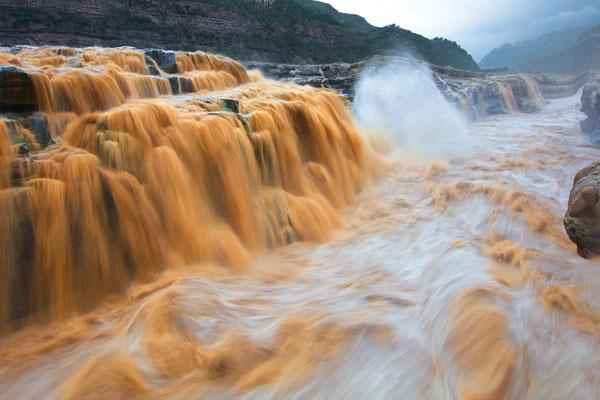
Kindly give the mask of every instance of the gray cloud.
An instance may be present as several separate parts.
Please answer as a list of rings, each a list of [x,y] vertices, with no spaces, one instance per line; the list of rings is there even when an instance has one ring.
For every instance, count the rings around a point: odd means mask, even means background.
[[[428,37],[442,36],[458,42],[478,60],[492,49],[505,43],[529,39],[544,33],[562,29],[572,26],[590,25],[596,23],[600,24],[600,0],[420,0],[324,0],[342,11],[360,14],[374,25],[381,26],[393,23]]]

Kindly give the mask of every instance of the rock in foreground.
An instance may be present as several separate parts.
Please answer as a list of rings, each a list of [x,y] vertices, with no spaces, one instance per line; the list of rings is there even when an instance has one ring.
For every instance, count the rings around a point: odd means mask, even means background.
[[[576,174],[569,199],[568,208],[564,218],[564,222],[565,228],[569,237],[577,246],[578,254],[586,258],[591,256],[600,255],[600,163],[597,162],[583,169]]]

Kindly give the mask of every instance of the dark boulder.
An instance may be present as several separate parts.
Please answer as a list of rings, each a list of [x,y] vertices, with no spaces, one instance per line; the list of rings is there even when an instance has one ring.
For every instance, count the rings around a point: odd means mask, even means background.
[[[595,163],[578,172],[575,177],[572,190],[569,197],[568,208],[564,217],[564,223],[566,231],[569,237],[577,246],[577,250],[579,255],[586,258],[591,256],[600,255],[600,163]]]
[[[194,89],[192,80],[186,77],[182,76],[172,76],[168,78],[173,94],[177,95],[189,93],[193,93]]]
[[[31,115],[30,115],[23,118],[18,121],[22,126],[22,127],[27,129],[34,134],[42,149],[55,143],[52,138],[48,129],[47,121],[45,115],[40,113],[36,113]]]
[[[9,137],[11,138],[12,143],[18,146],[21,153],[24,149],[31,150],[41,150],[55,143],[50,134],[48,129],[46,117],[40,113],[8,113],[3,115],[5,124],[8,130]]]
[[[178,69],[176,59],[176,52],[172,51],[157,49],[145,49],[144,53],[149,70],[151,74],[159,74],[159,71],[156,70],[156,65],[162,71],[169,74],[173,74],[178,72]],[[154,63],[150,62],[154,60]]]
[[[234,99],[222,99],[221,101],[221,105],[222,109],[238,114],[240,113],[240,110],[239,101]]]
[[[13,109],[35,109],[37,106],[37,100],[32,79],[27,72],[19,68],[12,66],[0,66],[0,110]]]

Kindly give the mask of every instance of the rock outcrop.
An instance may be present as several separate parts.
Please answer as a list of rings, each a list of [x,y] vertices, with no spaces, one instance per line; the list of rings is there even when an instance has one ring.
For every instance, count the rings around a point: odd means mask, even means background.
[[[173,51],[164,50],[160,49],[146,49],[144,52],[146,64],[147,64],[149,68],[151,73],[158,75],[160,70],[167,73],[177,73],[178,71],[176,56],[176,53]]]
[[[584,88],[582,92],[581,102],[582,108],[581,110],[587,115],[587,119],[581,122],[581,129],[592,136],[596,142],[600,141],[600,81],[596,81],[587,84]]]
[[[245,64],[248,69],[258,69],[268,77],[310,86],[336,89],[351,100],[354,96],[354,87],[363,71],[393,64],[409,64],[418,67],[424,66],[432,70],[437,85],[446,98],[461,108],[473,119],[478,119],[487,115],[504,114],[523,112],[528,113],[538,111],[544,106],[544,101],[534,80],[527,74],[493,74],[427,64],[402,57],[376,57],[367,61],[351,64],[300,65],[248,62]]]
[[[588,257],[600,255],[600,163],[598,162],[583,169],[576,174],[569,199],[568,207],[564,219],[565,228],[571,240],[577,244],[578,252],[582,257]],[[600,80],[593,80],[584,86],[581,98],[581,111],[587,115],[587,119],[581,122],[581,130],[592,137],[593,142],[600,143]],[[597,79],[598,75],[591,75]],[[587,80],[591,79],[588,73]]]
[[[38,105],[31,77],[22,69],[12,66],[0,65],[0,109],[5,108],[34,108]]]
[[[479,77],[459,78],[442,74],[436,74],[436,80],[444,95],[467,113],[471,119],[476,120],[491,115],[504,114],[531,113],[541,110],[544,106],[545,102],[536,84],[529,75],[523,74],[486,75]]]
[[[568,207],[564,219],[565,228],[570,239],[577,244],[578,254],[584,257],[588,257],[600,255],[600,162],[596,162],[578,172],[575,177],[569,198]],[[587,119],[581,122],[581,130],[592,137],[593,142],[600,143],[600,79],[586,83],[583,89],[581,99],[581,111],[587,115]]]
[[[284,64],[260,62],[245,62],[246,68],[259,70],[267,77],[279,80],[292,82],[301,85],[334,89],[340,91],[342,95],[352,98],[354,86],[358,79],[361,72],[369,66],[369,62],[361,62],[350,64],[346,63],[338,64],[324,64],[320,65],[308,64]]]
[[[568,207],[564,219],[565,228],[569,237],[577,246],[578,254],[584,257],[588,257],[600,255],[600,163],[595,163],[578,172],[575,176],[573,186],[569,198]]]
[[[571,96],[575,95],[579,89],[588,83],[595,80],[600,80],[600,70],[588,70],[580,73],[566,75],[562,74],[542,74],[540,73],[532,74],[533,79],[535,80],[544,98],[553,99]]]

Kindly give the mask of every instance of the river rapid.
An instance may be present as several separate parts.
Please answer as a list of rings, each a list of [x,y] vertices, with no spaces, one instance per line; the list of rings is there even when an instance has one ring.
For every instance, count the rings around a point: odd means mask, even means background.
[[[223,269],[198,266],[169,270],[156,282],[131,288],[126,300],[118,299],[99,308],[96,312],[48,327],[30,327],[1,339],[0,399],[72,398],[359,399],[596,399],[600,391],[600,278],[598,260],[581,259],[564,232],[562,218],[575,172],[600,157],[600,152],[579,129],[578,96],[551,101],[541,113],[489,117],[470,126],[472,150],[467,155],[444,160],[424,161],[397,153],[389,157],[389,171],[363,191],[342,213],[344,224],[325,244],[297,243],[259,255],[248,270],[235,275]]]

